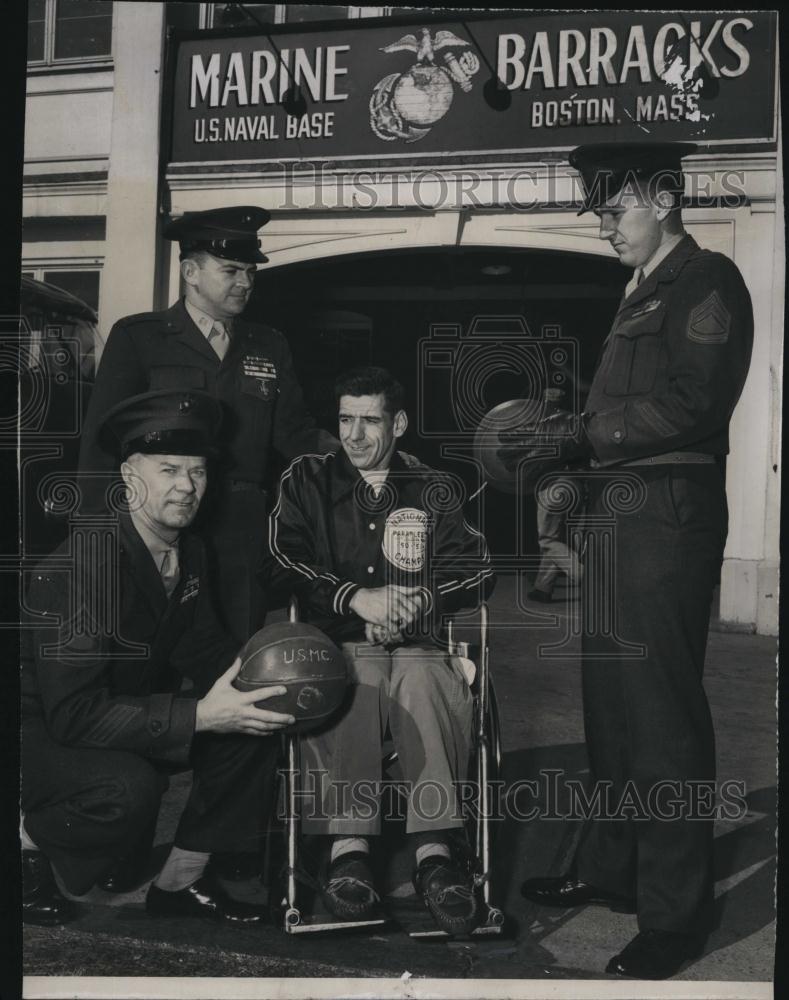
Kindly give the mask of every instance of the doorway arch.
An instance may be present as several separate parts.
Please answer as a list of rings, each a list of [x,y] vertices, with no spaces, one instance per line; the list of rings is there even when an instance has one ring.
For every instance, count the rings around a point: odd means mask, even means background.
[[[340,254],[260,270],[246,316],[275,326],[286,334],[308,405],[322,426],[336,434],[335,377],[353,367],[372,363],[390,369],[405,387],[410,426],[401,447],[430,465],[458,475],[471,497],[481,486],[480,472],[473,460],[473,438],[482,414],[504,400],[541,393],[556,378],[561,378],[569,407],[581,409],[603,339],[607,334],[627,276],[615,258],[540,248],[463,245],[414,247]],[[512,497],[487,492],[483,527],[494,551],[505,555],[537,553],[534,509]]]

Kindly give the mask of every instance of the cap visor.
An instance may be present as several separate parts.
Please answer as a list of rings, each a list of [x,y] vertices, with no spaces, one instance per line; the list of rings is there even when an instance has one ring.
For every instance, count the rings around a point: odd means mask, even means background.
[[[589,211],[593,210],[595,206],[592,201],[585,198],[576,214],[578,216],[582,215]]]

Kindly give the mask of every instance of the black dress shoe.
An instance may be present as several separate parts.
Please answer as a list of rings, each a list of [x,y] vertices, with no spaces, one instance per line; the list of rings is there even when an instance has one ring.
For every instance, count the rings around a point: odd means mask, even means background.
[[[422,860],[414,872],[413,883],[417,892],[423,899],[438,927],[449,934],[462,935],[470,933],[479,922],[478,904],[471,877],[463,872],[457,863],[442,855],[432,855]]]
[[[527,597],[529,600],[544,603],[553,603],[553,599],[551,593],[542,590],[538,588],[535,588],[528,592]]]
[[[61,894],[58,888],[49,862],[45,855],[38,851],[22,850],[23,889],[22,911],[24,923],[45,926],[64,924],[73,919],[77,914],[75,905]]]
[[[369,856],[366,852],[350,851],[338,856],[329,866],[321,891],[323,901],[328,910],[334,915],[347,920],[363,919],[371,914],[379,901],[379,896],[374,887],[374,880],[370,866]]]
[[[613,907],[622,912],[635,912],[635,900],[594,886],[568,874],[563,876],[534,878],[524,881],[521,886],[521,894],[526,898],[543,906],[562,907],[573,907],[593,904]]]
[[[252,925],[264,923],[268,918],[268,906],[248,903],[234,899],[209,875],[204,875],[192,885],[181,890],[171,891],[162,890],[152,883],[146,897],[146,910],[149,915],[182,918],[197,917],[239,925]]]
[[[704,940],[701,936],[652,929],[640,932],[620,953],[612,958],[606,968],[606,972],[624,977],[651,980],[662,980],[674,976],[685,962],[700,955],[703,949]]]

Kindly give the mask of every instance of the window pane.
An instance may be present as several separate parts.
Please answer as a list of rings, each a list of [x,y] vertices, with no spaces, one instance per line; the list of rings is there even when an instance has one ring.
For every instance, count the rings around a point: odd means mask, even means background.
[[[112,4],[101,0],[57,0],[55,34],[55,59],[61,59],[99,56],[111,54]]]
[[[244,4],[244,9],[250,11],[255,17],[247,17],[238,5],[230,3],[214,4],[214,18],[213,23],[214,27],[230,27],[238,25],[248,26],[255,23],[255,18],[259,23],[270,24],[275,23],[276,4]]]
[[[78,297],[98,312],[99,283],[100,271],[76,271],[55,270],[43,272],[43,280]],[[74,358],[74,369],[70,377],[79,377],[85,380],[92,380],[95,368],[95,325],[75,318],[64,327],[66,338],[76,338],[79,342],[79,358]]]
[[[99,271],[77,271],[53,270],[44,272],[43,280],[76,296],[98,312],[99,282]]]
[[[29,0],[28,15],[28,42],[27,61],[39,61],[44,59],[44,20],[45,0]]]
[[[330,20],[347,18],[348,10],[347,6],[308,4],[289,4],[285,5],[285,16],[286,22],[325,20]]]

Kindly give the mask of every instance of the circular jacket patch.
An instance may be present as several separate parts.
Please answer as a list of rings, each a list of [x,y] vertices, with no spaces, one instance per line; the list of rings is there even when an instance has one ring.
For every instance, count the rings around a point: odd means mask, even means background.
[[[428,525],[428,516],[426,512],[415,508],[401,508],[394,511],[387,517],[382,545],[384,554],[390,563],[400,570],[411,572],[420,571],[424,568]]]

